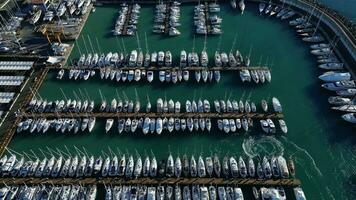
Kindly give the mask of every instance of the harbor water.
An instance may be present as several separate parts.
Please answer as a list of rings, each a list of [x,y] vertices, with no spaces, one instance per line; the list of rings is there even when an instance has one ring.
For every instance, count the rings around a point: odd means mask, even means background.
[[[232,49],[233,40],[236,34],[236,44],[233,50],[239,49],[242,54],[247,56],[251,48],[251,66],[258,65],[260,58],[272,69],[272,82],[264,85],[247,84],[241,83],[238,72],[224,72],[219,83],[196,83],[191,74],[191,81],[174,84],[163,84],[156,80],[151,84],[145,82],[133,83],[119,83],[98,78],[85,81],[56,80],[56,73],[50,72],[39,91],[41,98],[49,100],[64,99],[61,89],[68,98],[74,98],[73,91],[77,94],[86,92],[99,106],[101,98],[98,89],[108,101],[119,96],[121,99],[128,98],[134,100],[139,99],[143,108],[149,98],[154,105],[158,97],[180,101],[184,104],[187,99],[207,99],[211,102],[215,99],[249,99],[255,102],[261,111],[260,103],[262,99],[270,99],[275,96],[281,101],[289,131],[287,135],[265,136],[256,119],[253,130],[247,133],[226,134],[215,129],[211,133],[165,132],[160,136],[154,135],[145,136],[141,133],[117,134],[116,123],[109,133],[105,133],[105,121],[98,119],[95,127],[92,133],[62,134],[51,132],[44,134],[17,134],[9,147],[19,152],[49,148],[57,148],[62,149],[66,146],[74,151],[73,146],[82,147],[94,155],[99,155],[104,151],[108,152],[108,147],[133,154],[137,151],[143,156],[153,151],[158,158],[166,158],[169,151],[174,155],[193,154],[206,156],[216,152],[219,156],[229,155],[258,156],[282,154],[286,157],[292,156],[296,163],[296,175],[302,182],[302,187],[308,199],[356,199],[356,169],[355,126],[349,125],[340,118],[341,114],[331,110],[326,98],[334,94],[322,90],[318,77],[322,72],[317,66],[316,60],[309,52],[309,46],[301,41],[286,21],[281,21],[273,17],[259,16],[257,4],[247,3],[247,9],[243,15],[232,9],[229,4],[222,4],[223,32],[222,36],[208,36],[206,45],[212,64],[214,51],[218,50],[228,52]],[[84,53],[91,50],[88,35],[95,51],[100,52],[95,38],[97,38],[101,52],[113,52],[122,50],[122,40],[127,52],[139,47],[145,50],[145,31],[147,34],[148,48],[150,52],[161,50],[171,50],[174,61],[178,62],[180,50],[191,51],[193,47],[198,53],[202,51],[205,37],[198,36],[193,40],[193,5],[185,5],[181,7],[181,36],[170,38],[152,33],[152,27],[154,11],[153,6],[142,6],[138,27],[139,45],[136,37],[113,37],[111,32],[118,14],[118,6],[109,6],[97,7],[96,12],[91,14],[75,47],[70,59],[79,58],[79,52]]]

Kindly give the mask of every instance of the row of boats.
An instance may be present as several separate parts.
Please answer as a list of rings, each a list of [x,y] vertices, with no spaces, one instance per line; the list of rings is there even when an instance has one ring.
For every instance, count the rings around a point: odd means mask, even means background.
[[[130,6],[125,3],[124,3],[122,4],[121,5],[121,10],[119,11],[119,15],[115,23],[115,27],[113,31],[112,30],[114,36],[121,35],[127,35],[132,36],[136,34],[140,10],[140,5],[136,3]]]
[[[78,133],[79,131],[83,132],[87,131],[90,132],[92,131],[94,127],[96,122],[96,118],[95,117],[91,117],[89,118],[65,118],[51,119],[51,120],[44,118],[34,119],[36,118],[28,118],[23,121],[20,122],[17,126],[17,133],[23,132],[36,133],[34,132],[41,133],[45,133],[49,130],[52,129],[56,131],[57,132],[64,133],[71,132]]]
[[[119,118],[117,121],[117,129],[118,133],[129,132],[133,133],[141,129],[144,135],[151,133],[151,134],[155,133],[159,135],[164,131],[166,131],[170,133],[174,131],[187,131],[191,132],[206,131],[210,132],[212,127],[212,123],[210,118],[180,118],[176,117],[162,118],[151,118],[147,117],[145,118],[134,119],[126,118],[128,119]],[[226,133],[234,133],[240,130],[248,131],[249,127],[253,127],[253,120],[245,116],[244,117],[235,119],[219,119],[216,121],[218,130],[223,131]],[[264,132],[274,134],[277,130],[273,120],[269,118],[265,120],[264,119],[260,120],[261,127]],[[106,120],[105,130],[107,134],[112,128],[114,123],[114,119],[110,118]],[[287,133],[288,130],[285,121],[282,119],[277,120],[283,133]]]
[[[0,188],[0,199],[31,199],[36,200],[40,199],[45,200],[57,200],[61,199],[68,200],[72,200],[76,199],[81,200],[95,200],[97,195],[97,186],[95,185],[84,186],[78,185],[64,185],[60,186],[52,185],[46,185],[40,184],[42,185],[31,185],[33,186],[22,185],[4,186]]]
[[[218,5],[216,1],[208,4],[202,4],[200,3],[194,7],[194,20],[195,30],[197,34],[201,34],[205,35],[209,34],[216,35],[223,33],[222,32],[221,28],[222,18],[216,14],[220,12],[220,8],[219,3]]]
[[[155,10],[154,24],[153,31],[155,33],[164,33],[164,34],[168,33],[169,36],[176,36],[181,34],[179,30],[178,29],[181,25],[179,21],[180,19],[180,7],[179,7],[181,3],[176,1],[165,3],[162,2],[156,5]]]
[[[114,112],[133,113],[145,112],[147,113],[154,112],[151,102],[148,101],[144,111],[141,107],[141,102],[138,100],[135,101],[127,99],[123,100],[119,98],[114,98],[109,102],[103,97],[99,108],[95,107],[94,100],[82,100],[78,98],[72,100],[72,99],[49,101],[41,99],[32,99],[25,109],[28,112],[46,113],[51,112],[69,112],[74,113],[93,112],[96,108],[100,112],[109,112],[116,113]],[[167,100],[167,99],[158,98],[155,107],[157,113],[179,113],[183,112],[190,113],[209,113],[213,112],[220,113],[257,113],[257,107],[254,102],[248,99],[244,101],[242,98],[239,100],[229,99],[225,100],[221,99],[217,99],[213,101],[214,111],[209,100],[200,98],[197,100],[186,100],[183,110],[181,101],[175,101],[172,99]],[[262,99],[260,105],[264,113],[272,112],[281,113],[284,111],[278,98],[272,96],[272,104],[273,112],[269,107],[269,100]]]
[[[171,185],[163,186],[161,185],[156,187],[152,186],[140,185],[135,186],[131,185],[125,185],[121,186],[105,186],[106,193],[105,194],[105,200],[117,200],[121,199],[126,200],[130,199],[149,200],[160,200],[164,199],[171,200],[187,200],[191,199],[196,200],[223,200],[227,199],[232,200],[244,200],[244,196],[241,188],[232,186],[216,186],[192,185],[182,186],[178,185],[172,186]],[[252,190],[254,198],[257,200],[261,199],[262,200],[286,200],[286,193],[282,187],[275,188],[271,187],[268,188],[264,187],[259,188],[253,187]],[[293,189],[296,200],[305,200],[306,198],[303,190],[299,187]]]
[[[129,55],[121,52],[110,52],[106,54],[102,53],[99,57],[98,53],[91,54],[91,53],[81,55],[77,63],[77,67],[100,67],[100,68],[109,66],[114,67],[155,67],[153,66],[162,67],[171,67],[173,62],[172,52],[168,51],[158,51],[158,53],[155,51],[150,54],[147,50],[145,56],[142,51],[138,50],[132,50]],[[243,57],[240,51],[236,50],[235,55],[231,50],[229,53],[216,51],[214,55],[214,63],[213,63],[215,67],[234,67],[241,66],[250,67],[250,60],[249,56]],[[204,48],[200,55],[195,51],[187,53],[185,50],[181,50],[179,58],[179,67],[183,68],[188,67],[208,67],[209,63],[209,58],[208,54]]]
[[[175,160],[171,154],[167,157],[169,158],[157,161],[155,155],[142,157],[138,154],[135,156],[122,154],[120,157],[110,150],[110,155],[100,156],[96,158],[85,153],[81,152],[81,154],[73,156],[63,156],[61,152],[50,152],[50,158],[39,159],[37,156],[31,158],[29,154],[25,156],[12,154],[3,156],[0,160],[0,170],[2,176],[7,177],[50,177],[54,178],[59,177],[91,177],[95,176],[104,177],[124,177],[129,178],[152,177],[164,177],[168,178],[173,177],[201,177],[246,178],[255,178],[264,179],[281,178],[286,179],[295,176],[295,166],[292,158],[286,159],[282,156],[273,156],[270,158],[264,157],[255,161],[250,157],[245,161],[242,156],[237,157],[225,155],[222,161],[217,154],[206,157],[199,155],[197,160],[193,154],[190,158],[185,154],[180,158],[179,154]],[[53,153],[58,154],[57,158]]]
[[[214,100],[213,102],[215,110],[215,112],[220,113],[254,113],[258,111],[256,105],[253,101],[247,100],[243,101],[242,98],[239,101],[235,100]],[[113,98],[110,104],[104,99],[101,104],[99,108],[99,112],[127,112],[131,113],[133,112],[138,113],[141,109],[141,105],[140,101],[124,100]],[[156,102],[156,113],[177,113],[184,112],[182,107],[180,101],[175,101],[171,99],[167,100],[166,98],[158,98]],[[186,100],[185,105],[185,112],[190,113],[209,113],[214,111],[212,111],[210,102],[206,99],[199,98],[198,100]],[[272,105],[275,113],[282,113],[283,110],[280,102],[277,97],[272,97]],[[264,112],[268,112],[268,100],[261,100],[261,107]],[[152,105],[149,100],[147,103],[145,112],[150,113],[152,109]]]
[[[345,71],[344,65],[335,54],[334,49],[337,41],[326,42],[324,37],[318,33],[318,28],[321,18],[319,20],[316,26],[311,22],[311,14],[308,16],[300,16],[290,21],[289,24],[295,27],[298,35],[301,36],[303,41],[311,43],[310,48],[311,48],[310,53],[315,56],[316,56],[319,68],[326,71],[318,77],[323,83],[321,84],[322,88],[336,93],[336,96],[332,96],[328,98],[328,102],[333,105],[332,109],[344,112],[347,112],[341,116],[346,121],[352,123],[356,123],[356,105],[355,101],[356,89],[355,83],[352,79],[351,73]],[[293,17],[296,13],[288,8],[282,6],[264,3],[260,3],[259,9],[260,14],[265,14],[271,16],[276,15],[277,18],[286,19]]]
[[[319,68],[326,71],[318,77],[322,82],[321,87],[331,92],[335,92],[337,96],[332,96],[328,98],[328,102],[333,105],[332,109],[340,111],[347,113],[342,115],[342,119],[348,122],[352,123],[356,123],[356,105],[355,101],[356,89],[355,81],[353,80],[350,72],[345,71],[344,64],[345,63],[341,62],[334,52],[334,49],[337,41],[329,43],[325,42],[321,40],[322,36],[318,36],[320,40],[316,40],[315,44],[310,45],[311,50],[311,54],[317,57],[318,65]],[[319,28],[310,22],[310,18],[303,16],[291,21],[290,24],[295,26],[297,31],[299,35],[307,37],[318,37],[315,34]]]
[[[296,12],[286,7],[278,5],[273,5],[275,4],[262,2],[259,5],[259,11],[260,15],[265,14],[263,15],[270,16],[276,16],[276,18],[280,18],[282,20],[290,19],[292,17],[296,14]]]
[[[82,100],[78,98],[76,101],[76,99],[70,100],[72,99],[50,101],[39,99],[33,98],[29,103],[26,108],[27,113],[28,112],[39,113],[58,112],[69,112],[73,113],[88,112],[93,112],[94,108],[95,105],[93,100],[87,100],[89,99]]]
[[[190,71],[188,70],[175,69],[161,70],[156,73],[152,70],[138,69],[130,69],[128,70],[107,67],[103,68],[100,68],[100,80],[109,80],[119,82],[133,82],[146,81],[150,83],[158,78],[161,83],[165,82],[174,84],[180,82],[192,80]],[[213,82],[219,82],[221,78],[221,74],[219,70],[212,70],[205,69],[201,70],[194,70],[194,80],[198,82],[204,82],[202,83]],[[68,80],[87,80],[95,76],[96,73],[95,70],[75,69],[68,69]],[[62,80],[65,74],[66,69],[61,69],[57,74],[56,79]]]

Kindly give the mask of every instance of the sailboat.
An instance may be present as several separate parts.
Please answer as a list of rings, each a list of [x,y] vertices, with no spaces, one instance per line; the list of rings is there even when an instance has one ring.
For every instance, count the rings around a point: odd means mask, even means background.
[[[245,9],[245,5],[244,0],[240,0],[238,4],[241,11],[241,14],[243,14]]]
[[[114,121],[114,119],[107,119],[106,123],[105,128],[106,133],[111,129]]]

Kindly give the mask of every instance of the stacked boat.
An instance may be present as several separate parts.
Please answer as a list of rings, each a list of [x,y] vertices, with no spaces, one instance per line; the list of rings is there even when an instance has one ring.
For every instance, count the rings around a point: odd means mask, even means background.
[[[0,188],[1,194],[2,199],[82,199],[95,200],[97,193],[97,189],[96,185],[83,186],[81,185],[46,185],[40,184],[42,185],[30,185],[32,186],[22,185],[23,186],[17,185],[7,186]]]
[[[217,187],[213,186],[205,186],[195,185],[183,186],[177,185],[173,186],[169,185],[167,186],[159,185],[161,186],[131,185],[125,185],[121,186],[106,186],[105,188],[106,190],[105,199],[138,199],[142,200],[163,199],[173,199],[177,200],[186,199],[200,200],[207,199],[228,199],[243,200],[244,198],[241,188],[237,187],[233,187],[227,186],[228,187],[221,186]]]
[[[141,8],[139,4],[127,5],[126,3],[122,3],[124,4],[121,4],[121,9],[119,12],[119,17],[117,18],[113,32],[114,35],[127,35],[131,36],[135,34],[137,30],[137,26],[139,17],[140,9]]]
[[[153,28],[153,32],[156,33],[162,33],[167,34],[170,36],[175,36],[180,35],[180,31],[178,29],[181,25],[179,21],[180,17],[180,7],[179,7],[181,3],[176,1],[172,1],[174,2],[162,3],[156,5],[154,22],[155,24]]]
[[[200,4],[200,3],[196,6],[194,8],[194,24],[196,28],[196,33],[205,35],[209,34],[216,35],[223,33],[222,32],[221,28],[222,18],[217,15],[216,13],[220,12],[220,8],[218,4],[215,2],[211,2],[213,3]]]
[[[41,133],[45,133],[49,130],[54,130],[59,133],[67,133],[74,132],[72,133],[85,132],[87,129],[89,133],[90,132],[92,131],[95,125],[96,121],[95,117],[92,117],[88,118],[82,118],[84,119],[76,118],[65,118],[51,119],[51,120],[44,118],[37,118],[39,119],[32,118],[28,118],[20,122],[17,126],[17,133],[23,132],[36,133],[34,132]]]
[[[90,156],[85,152],[81,152],[77,149],[78,155],[67,154],[63,152],[48,149],[48,159],[45,154],[43,159],[38,158],[35,154],[31,156],[18,154],[20,155],[11,154],[3,156],[0,160],[1,175],[5,177],[39,177],[43,178],[47,177],[54,178],[74,177],[78,178],[85,177],[124,177],[129,178],[152,177],[164,177],[168,178],[175,177],[197,177],[201,178],[208,177],[236,178],[285,179],[295,175],[294,161],[289,157],[288,161],[282,156],[273,156],[270,158],[264,157],[256,162],[253,158],[249,157],[245,159],[241,156],[224,156],[221,161],[217,154],[204,157],[201,155],[197,156],[193,155],[189,157],[185,154],[181,157],[178,155],[175,159],[171,154],[165,159],[157,161],[155,155],[142,157],[138,154],[135,156],[128,154],[118,154],[110,150],[110,155],[106,154],[98,157]]]

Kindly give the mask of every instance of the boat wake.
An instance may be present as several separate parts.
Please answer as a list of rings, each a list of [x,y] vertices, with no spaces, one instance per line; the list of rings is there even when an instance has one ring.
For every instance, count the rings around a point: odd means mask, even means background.
[[[317,166],[314,159],[313,158],[306,149],[304,149],[300,147],[296,144],[293,142],[289,140],[284,136],[281,137],[283,138],[285,142],[290,144],[294,147],[295,147],[297,151],[294,153],[292,154],[296,154],[298,150],[299,151],[305,154],[309,159],[309,161],[304,164],[309,163],[312,165],[312,166],[316,171],[319,176],[322,177],[323,175],[320,170]]]
[[[252,136],[247,139],[244,139],[242,146],[244,153],[250,157],[253,157],[265,155],[283,155],[284,149],[283,144],[278,140],[274,137],[270,136],[252,137]]]

